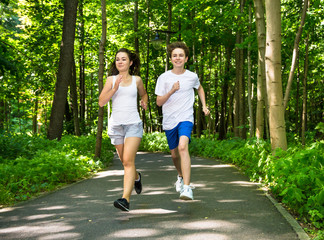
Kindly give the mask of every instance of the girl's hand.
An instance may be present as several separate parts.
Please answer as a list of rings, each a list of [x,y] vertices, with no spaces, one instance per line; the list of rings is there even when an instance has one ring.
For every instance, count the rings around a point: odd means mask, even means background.
[[[141,107],[145,110],[147,109],[147,102],[146,102],[143,100],[141,100],[140,103]]]
[[[121,82],[123,81],[123,76],[122,75],[118,76],[118,77],[115,82],[114,89],[117,91]]]

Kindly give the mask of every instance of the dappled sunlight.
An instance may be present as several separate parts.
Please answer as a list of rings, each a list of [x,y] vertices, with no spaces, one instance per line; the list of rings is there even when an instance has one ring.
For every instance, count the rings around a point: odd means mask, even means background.
[[[208,168],[232,168],[232,166],[230,165],[225,164],[223,165],[204,165],[194,164],[190,166],[193,168],[201,168],[199,167]]]
[[[110,239],[111,237],[124,239],[127,238],[127,239],[145,237],[152,237],[161,234],[161,231],[156,230],[151,228],[137,228],[133,229],[124,229],[120,231],[116,231],[116,232],[107,236],[107,239]]]
[[[110,171],[105,171],[97,173],[96,176],[93,177],[93,179],[103,178],[111,176],[123,176],[124,174],[124,170],[108,170]]]
[[[138,165],[137,170],[143,173],[143,191],[139,196],[133,191],[131,196],[129,212],[123,212],[113,206],[113,202],[123,194],[123,172],[119,160],[115,158],[116,168],[99,173],[93,178],[70,186],[54,193],[26,203],[25,207],[1,209],[0,226],[0,239],[36,239],[40,240],[61,239],[121,239],[160,239],[199,240],[211,239],[222,240],[239,239],[252,231],[261,240],[263,232],[268,233],[268,224],[274,225],[277,220],[268,210],[257,206],[263,206],[256,191],[258,184],[249,182],[247,178],[236,174],[236,169],[226,164],[213,164],[216,162],[208,162],[204,165],[203,159],[196,162],[193,166],[194,201],[179,200],[179,193],[175,191],[176,170],[169,158],[167,163],[158,163],[171,156],[141,153],[139,157],[143,159]],[[253,192],[252,197],[245,193]],[[277,239],[267,237],[263,239]],[[280,230],[285,233],[286,229]],[[267,227],[263,228],[265,222]],[[279,236],[275,234],[270,236]]]
[[[71,239],[80,239],[81,235],[82,234],[77,233],[73,233],[67,232],[69,233],[61,233],[53,234],[37,238],[40,240],[54,240]]]
[[[241,200],[235,199],[237,200],[229,199],[227,200],[217,200],[217,202],[224,203],[230,203],[241,202],[245,202],[245,200]]]
[[[6,208],[0,209],[0,213],[3,213],[12,211],[17,210],[23,207],[8,207]]]
[[[90,196],[89,195],[85,195],[81,194],[79,195],[71,195],[71,198],[75,198],[80,199],[90,198]]]
[[[35,220],[42,219],[55,216],[55,214],[40,214],[36,215],[32,215],[25,218],[27,220]]]
[[[231,181],[233,182],[229,182],[229,184],[236,184],[242,186],[248,187],[255,186],[259,186],[260,184],[258,183],[246,181]]]
[[[174,201],[172,202],[183,203],[190,204],[199,202],[203,202],[201,200],[197,199],[191,200],[187,200],[175,199],[171,201]]]
[[[178,239],[185,240],[193,240],[191,239],[198,240],[217,240],[226,240],[231,239],[225,235],[227,234],[210,233],[194,233],[192,234],[188,234]]]
[[[173,192],[159,191],[149,191],[151,192],[146,192],[141,195],[158,195],[169,194],[173,194]]]
[[[122,192],[123,190],[123,188],[121,187],[117,187],[115,188],[106,190],[109,192]]]
[[[160,208],[155,208],[157,209],[141,209],[131,210],[129,213],[133,215],[136,215],[141,214],[139,215],[146,214],[148,215],[153,214],[166,214],[175,213],[178,211],[164,209]]]
[[[49,224],[41,226],[26,225],[24,226],[12,227],[4,228],[0,229],[0,233],[18,233],[23,232],[29,236],[31,237],[34,236],[38,236],[41,234],[55,233],[62,232],[70,231],[71,230],[75,227],[61,222],[51,222],[50,226]]]
[[[182,229],[195,230],[207,230],[205,229],[214,230],[220,229],[225,230],[223,229],[230,230],[234,230],[240,227],[238,226],[240,225],[230,222],[231,221],[217,220],[203,220],[201,221],[194,221],[187,223],[179,224],[178,227]]]
[[[44,211],[53,210],[53,211],[56,210],[66,209],[69,207],[65,206],[59,205],[61,206],[54,206],[41,208],[37,209],[42,211],[43,209]]]

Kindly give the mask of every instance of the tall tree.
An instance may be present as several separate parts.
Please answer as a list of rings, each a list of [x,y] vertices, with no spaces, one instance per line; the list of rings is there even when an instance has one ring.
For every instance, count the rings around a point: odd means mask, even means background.
[[[272,149],[274,150],[278,148],[285,150],[287,149],[286,131],[284,115],[283,98],[281,74],[281,5],[280,0],[265,0],[266,18],[267,18],[266,25],[266,75],[267,87],[269,110],[269,115],[270,137]]]
[[[104,58],[106,41],[107,29],[106,7],[106,0],[101,0],[102,20],[102,33],[101,40],[99,46],[99,68],[98,75],[99,85],[98,83],[99,88],[99,92],[100,94],[103,88],[103,79],[105,62]],[[96,138],[95,157],[100,157],[101,152],[102,138],[103,125],[104,107],[99,107],[98,116],[97,134]]]
[[[56,139],[60,140],[62,136],[63,130],[63,122],[65,110],[65,106],[67,98],[67,93],[70,79],[72,78],[72,72],[73,60],[74,46],[75,32],[76,20],[77,12],[78,0],[66,0],[64,4],[64,9],[63,28],[61,46],[59,65],[56,84],[54,97],[51,114],[50,124],[47,135],[48,139]]]
[[[306,135],[305,136],[306,131],[307,111],[307,83],[308,67],[309,63],[308,65],[309,58],[308,60],[309,54],[309,33],[307,34],[306,43],[305,55],[304,66],[303,87],[303,95],[302,114],[302,124],[301,135],[302,145],[305,145],[306,139],[305,141]]]
[[[74,133],[76,136],[80,136],[81,135],[80,128],[78,110],[78,98],[77,91],[76,78],[77,80],[76,73],[76,69],[75,62],[73,59],[73,65],[72,76],[70,84],[70,90],[72,102],[73,117],[74,127]]]
[[[243,64],[244,66],[244,57],[243,48],[240,46],[243,42],[243,34],[241,30],[242,29],[238,29],[236,36],[235,60],[236,68],[236,79],[234,93],[234,135],[243,139],[247,138],[246,137],[245,120],[245,88],[244,69]],[[244,6],[244,0],[240,0],[240,12],[237,18],[238,23],[242,22],[241,14],[243,14]],[[239,23],[239,28],[241,25]]]
[[[290,91],[293,80],[296,67],[297,58],[299,49],[299,44],[302,33],[303,27],[305,23],[306,16],[308,7],[308,0],[304,0],[304,6],[302,12],[301,20],[300,25],[297,32],[294,43],[294,46],[292,58],[292,62],[288,80],[285,94],[284,99],[284,109],[288,108],[287,107],[289,96]]]
[[[79,17],[80,21],[79,26],[79,49],[80,53],[79,60],[79,85],[80,105],[80,118],[81,122],[85,122],[85,112],[86,106],[85,108],[86,102],[85,73],[85,22],[83,10],[84,8],[84,0],[80,0],[79,9]]]
[[[249,42],[248,45],[247,62],[248,60],[248,98],[249,116],[249,123],[250,127],[249,130],[249,134],[250,138],[253,137],[254,137],[254,117],[252,100],[253,94],[253,90],[251,80],[251,69],[252,65],[251,60],[251,42]],[[249,6],[249,21],[248,32],[249,38],[251,37],[251,33],[252,15],[252,4],[250,1]]]
[[[256,136],[258,139],[262,139],[264,135],[265,111],[266,78],[265,69],[265,56],[266,38],[265,15],[265,8],[263,0],[254,0],[254,4],[256,23],[257,38],[258,46],[258,63],[257,86],[257,98],[256,121]]]

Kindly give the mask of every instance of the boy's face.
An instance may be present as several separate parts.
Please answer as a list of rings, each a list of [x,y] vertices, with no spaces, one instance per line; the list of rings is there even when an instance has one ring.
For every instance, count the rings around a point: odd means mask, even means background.
[[[185,51],[181,48],[176,48],[172,51],[171,56],[171,61],[173,65],[173,68],[184,68],[184,66],[188,59],[188,56],[185,55]]]

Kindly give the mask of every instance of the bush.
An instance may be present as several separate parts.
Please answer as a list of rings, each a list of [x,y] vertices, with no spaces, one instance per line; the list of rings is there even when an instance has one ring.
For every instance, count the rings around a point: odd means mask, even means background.
[[[9,205],[15,202],[25,200],[42,192],[52,190],[62,185],[74,182],[80,179],[85,178],[107,166],[114,156],[113,150],[114,148],[110,143],[109,138],[103,138],[102,147],[102,156],[99,160],[94,158],[95,136],[84,136],[80,137],[72,136],[64,136],[61,141],[52,141],[39,137],[31,137],[27,136],[0,136],[1,144],[12,141],[12,144],[5,145],[5,151],[10,149],[14,152],[8,154],[4,151],[1,151],[0,174],[0,205]]]

